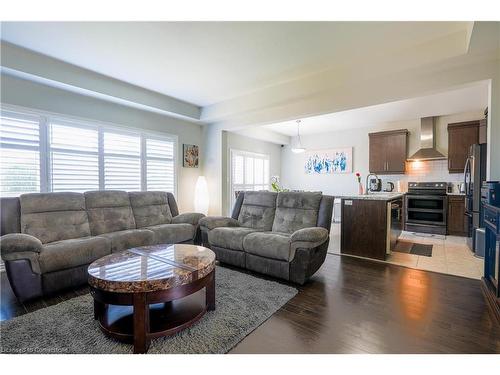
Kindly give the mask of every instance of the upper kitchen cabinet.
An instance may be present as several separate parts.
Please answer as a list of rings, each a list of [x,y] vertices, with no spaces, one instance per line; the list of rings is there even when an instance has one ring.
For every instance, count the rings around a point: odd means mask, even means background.
[[[468,156],[468,152],[470,145],[479,143],[479,136],[480,120],[472,121],[448,124],[448,166],[449,172],[455,173],[459,173],[464,171],[466,160]]]
[[[372,133],[369,134],[369,168],[371,173],[386,174],[405,174],[405,164],[407,156],[408,134],[408,130],[406,129]]]

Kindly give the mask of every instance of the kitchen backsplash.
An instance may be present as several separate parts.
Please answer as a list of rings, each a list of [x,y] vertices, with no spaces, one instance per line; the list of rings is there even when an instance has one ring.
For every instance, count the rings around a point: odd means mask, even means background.
[[[442,182],[440,181],[452,183],[453,187],[453,192],[457,192],[457,183],[463,182],[464,177],[463,173],[448,173],[448,160],[436,160],[433,161],[407,162],[405,175],[379,175],[383,183],[389,181],[395,183],[395,190],[397,187],[397,181],[400,181],[401,191],[407,191],[407,183],[410,182]]]

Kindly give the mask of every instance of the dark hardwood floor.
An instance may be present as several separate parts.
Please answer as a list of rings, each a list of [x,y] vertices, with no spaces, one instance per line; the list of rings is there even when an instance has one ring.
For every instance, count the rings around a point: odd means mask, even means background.
[[[407,268],[394,265],[349,257],[328,255],[325,264],[309,283],[299,289],[299,293],[282,308],[235,347],[230,353],[500,353],[500,328],[491,318],[478,281],[470,279]],[[1,319],[3,320],[54,304],[87,292],[87,288],[78,289],[53,297],[24,304],[17,302],[8,283],[5,273],[1,275]]]

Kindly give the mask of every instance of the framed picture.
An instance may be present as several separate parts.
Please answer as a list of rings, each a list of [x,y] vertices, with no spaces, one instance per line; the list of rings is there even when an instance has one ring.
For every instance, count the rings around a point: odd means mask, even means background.
[[[199,146],[195,145],[183,144],[183,167],[192,168],[198,168],[199,164]]]
[[[304,166],[306,174],[329,174],[352,173],[352,147],[335,149],[311,151],[307,152],[306,157],[305,166]]]

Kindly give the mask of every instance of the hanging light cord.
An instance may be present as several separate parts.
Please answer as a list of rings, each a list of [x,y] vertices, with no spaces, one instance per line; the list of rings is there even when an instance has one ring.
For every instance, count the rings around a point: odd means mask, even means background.
[[[297,136],[299,144],[302,145],[300,137],[299,126],[301,122],[301,120],[296,120],[297,124]]]

